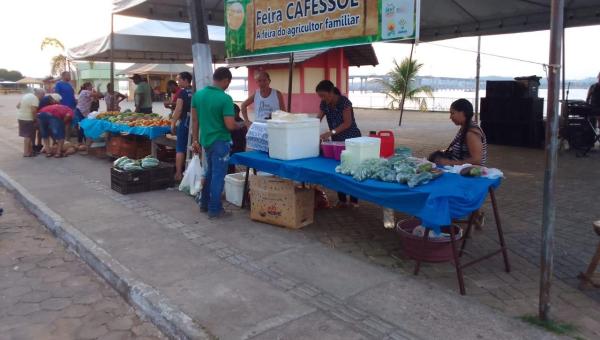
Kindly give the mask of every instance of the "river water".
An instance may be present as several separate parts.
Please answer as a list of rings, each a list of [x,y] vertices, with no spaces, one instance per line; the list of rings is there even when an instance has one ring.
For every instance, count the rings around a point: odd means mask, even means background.
[[[421,97],[414,101],[407,101],[405,104],[405,109],[429,111],[448,111],[452,102],[460,98],[465,98],[474,103],[475,99],[475,91],[449,90],[439,90],[433,92],[433,97]],[[354,107],[361,108],[372,108],[376,109],[391,108],[391,100],[383,93],[367,92],[351,91],[348,98],[352,101]],[[587,89],[570,89],[568,98],[572,100],[585,100],[587,93]],[[232,89],[227,92],[233,97],[234,101],[239,102],[244,100],[248,97],[248,92],[240,89]],[[540,89],[538,94],[540,98],[546,99],[547,95],[547,89]],[[480,98],[486,97],[486,90],[480,90]],[[544,113],[547,107],[544,104]],[[397,108],[397,103],[394,108]]]

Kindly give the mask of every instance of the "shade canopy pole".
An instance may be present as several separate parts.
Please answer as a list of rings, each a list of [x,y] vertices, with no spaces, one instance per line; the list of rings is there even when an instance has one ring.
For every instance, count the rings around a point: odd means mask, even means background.
[[[412,61],[413,53],[415,45],[415,40],[413,40],[411,45],[411,49],[409,58],[408,63],[409,64],[406,70],[405,81],[402,98],[401,97],[400,110],[399,126],[401,126],[402,122],[403,115],[405,102],[405,98],[407,93],[410,81],[409,81],[408,77],[410,72]]]
[[[191,35],[194,76],[194,80],[196,84],[196,89],[201,89],[211,84],[212,82],[212,56],[209,44],[208,28],[206,24],[205,1],[203,0],[187,0],[190,21]]]
[[[563,24],[562,39],[562,96],[562,100],[566,100],[566,66],[565,68],[566,62],[566,47],[565,43],[566,41],[565,28]]]
[[[292,112],[292,98],[293,80],[293,76],[294,58],[294,54],[293,52],[289,54],[289,65],[288,86],[288,95],[287,106],[288,112]]]
[[[192,44],[191,48],[193,59],[194,85],[197,90],[203,89],[204,87],[212,84],[212,56],[209,44],[209,40],[205,8],[204,0],[187,0],[187,5],[190,21],[191,40]],[[192,128],[190,128],[188,135],[187,161],[192,160],[192,155],[191,147],[192,141]]]
[[[542,238],[539,305],[539,318],[544,321],[549,319],[551,304],[551,286],[553,274],[553,252],[556,210],[555,195],[557,161],[558,143],[558,122],[560,83],[561,53],[564,19],[564,0],[552,0],[551,5],[550,38],[548,84],[546,136],[544,191],[543,192]]]
[[[110,44],[110,83],[113,87],[113,90],[118,91],[118,89],[115,89],[114,78],[114,70],[115,66],[114,63],[114,14],[111,14],[111,23]]]
[[[477,53],[476,62],[475,95],[475,119],[476,123],[479,123],[479,117],[480,95],[480,79],[481,57],[481,36],[478,36]]]

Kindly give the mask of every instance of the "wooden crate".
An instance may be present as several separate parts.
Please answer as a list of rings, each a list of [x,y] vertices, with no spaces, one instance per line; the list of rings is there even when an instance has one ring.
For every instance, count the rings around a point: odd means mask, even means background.
[[[127,135],[111,134],[106,147],[107,154],[111,157],[118,158],[124,156],[126,156],[132,159],[141,159],[151,154],[151,141],[147,138],[141,136]]]

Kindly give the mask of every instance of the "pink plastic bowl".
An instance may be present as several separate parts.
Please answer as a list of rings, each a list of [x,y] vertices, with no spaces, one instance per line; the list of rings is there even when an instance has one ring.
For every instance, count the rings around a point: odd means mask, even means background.
[[[321,147],[321,149],[323,157],[328,158],[334,158],[334,147],[332,143],[330,142],[322,142]]]
[[[341,154],[345,149],[345,142],[332,142],[333,148],[333,157],[334,159],[339,161],[341,158]]]

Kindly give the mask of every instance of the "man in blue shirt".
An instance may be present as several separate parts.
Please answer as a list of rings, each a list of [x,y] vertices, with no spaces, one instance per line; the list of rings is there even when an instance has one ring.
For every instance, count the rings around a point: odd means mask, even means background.
[[[74,90],[70,82],[71,81],[71,77],[69,72],[66,71],[61,74],[61,80],[56,83],[54,88],[54,92],[57,93],[61,96],[61,100],[60,104],[67,106],[73,110],[76,108],[76,101],[75,97]]]
[[[60,104],[64,105],[74,110],[75,110],[77,102],[75,98],[75,92],[71,84],[71,76],[69,71],[65,71],[61,73],[61,80],[56,83],[54,88],[54,92],[60,95],[61,99]],[[71,134],[71,130],[69,126],[66,134],[68,139]],[[75,118],[72,122],[73,127],[76,123]]]

